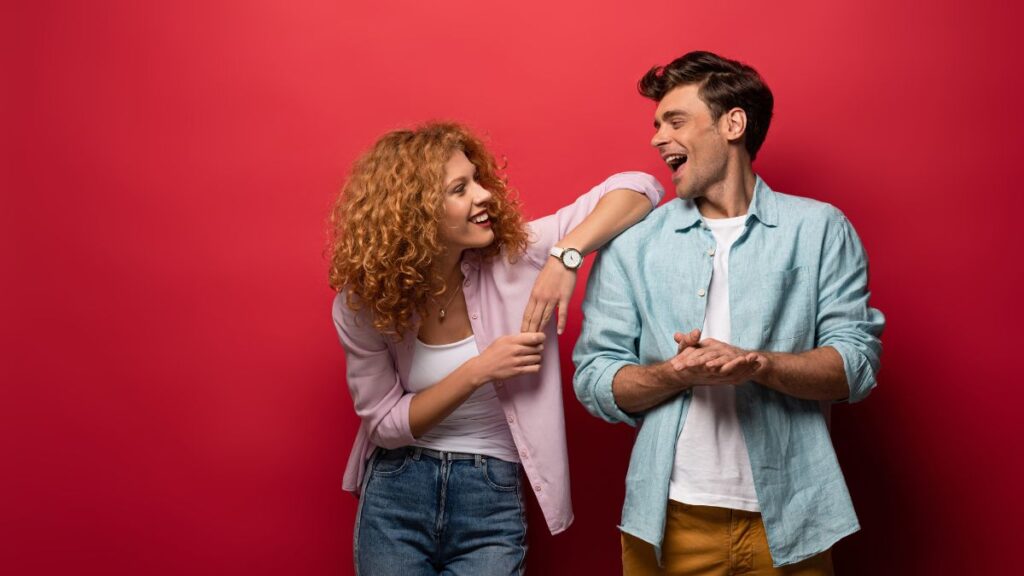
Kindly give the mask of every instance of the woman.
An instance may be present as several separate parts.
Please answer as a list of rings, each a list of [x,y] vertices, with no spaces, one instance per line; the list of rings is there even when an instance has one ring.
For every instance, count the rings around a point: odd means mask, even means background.
[[[523,484],[533,489],[552,534],[564,530],[572,522],[557,342],[549,321],[558,307],[557,331],[561,334],[580,259],[641,218],[660,200],[663,192],[653,177],[640,173],[617,174],[553,215],[525,225],[490,153],[477,138],[457,124],[436,123],[386,134],[356,163],[332,215],[331,284],[338,291],[332,315],[347,357],[347,383],[361,424],[345,475],[344,489],[361,493],[354,544],[357,573],[365,575],[472,574],[520,574],[524,567],[526,538]]]

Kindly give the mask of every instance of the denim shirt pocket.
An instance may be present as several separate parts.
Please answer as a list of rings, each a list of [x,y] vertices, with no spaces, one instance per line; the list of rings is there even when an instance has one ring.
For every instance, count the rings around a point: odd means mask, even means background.
[[[816,305],[814,285],[810,280],[808,266],[797,266],[785,270],[768,272],[763,280],[764,293],[762,299],[763,305],[761,319],[761,337],[766,349],[773,351],[792,351],[796,343],[805,339],[809,331],[813,330]]]

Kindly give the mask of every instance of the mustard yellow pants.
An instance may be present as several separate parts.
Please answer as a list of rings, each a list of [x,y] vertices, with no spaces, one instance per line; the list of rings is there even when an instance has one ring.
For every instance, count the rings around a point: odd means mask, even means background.
[[[757,513],[706,506],[698,506],[669,501],[663,547],[663,567],[657,566],[653,545],[627,534],[621,533],[623,570],[624,576],[669,576],[686,575],[719,576],[748,575],[833,576],[830,550],[793,565],[773,568],[761,515]]]

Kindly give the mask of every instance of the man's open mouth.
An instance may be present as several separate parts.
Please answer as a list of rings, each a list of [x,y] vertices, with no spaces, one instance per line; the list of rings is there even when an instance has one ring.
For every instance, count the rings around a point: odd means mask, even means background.
[[[664,159],[673,171],[674,172],[681,166],[687,162],[688,156],[684,154],[672,154],[665,157]]]

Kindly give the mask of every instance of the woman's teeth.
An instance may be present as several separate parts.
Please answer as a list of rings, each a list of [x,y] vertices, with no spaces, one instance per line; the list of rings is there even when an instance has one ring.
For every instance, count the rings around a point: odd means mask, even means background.
[[[471,222],[479,224],[486,222],[489,218],[489,215],[485,213],[475,217],[471,218]]]

